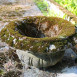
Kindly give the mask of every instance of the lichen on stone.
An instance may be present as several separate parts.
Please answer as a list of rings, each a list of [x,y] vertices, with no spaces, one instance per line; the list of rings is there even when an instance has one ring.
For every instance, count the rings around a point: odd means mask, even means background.
[[[20,77],[21,73],[20,71],[10,71],[6,73],[2,76],[5,77]]]
[[[33,51],[36,52],[45,52],[46,50],[50,45],[50,44],[54,44],[58,47],[56,48],[61,47],[62,47],[66,44],[66,40],[65,39],[70,36],[72,36],[75,32],[75,28],[73,24],[72,24],[68,21],[60,18],[54,17],[38,16],[33,16],[35,17],[28,16],[30,17],[25,17],[24,19],[19,21],[17,20],[18,21],[13,21],[11,22],[7,25],[6,25],[5,29],[4,27],[0,33],[0,36],[2,40],[3,41],[7,42],[9,45],[14,47],[18,49],[27,50]],[[15,38],[15,43],[14,41]],[[61,38],[62,37],[64,38]],[[58,42],[59,41],[61,42]]]

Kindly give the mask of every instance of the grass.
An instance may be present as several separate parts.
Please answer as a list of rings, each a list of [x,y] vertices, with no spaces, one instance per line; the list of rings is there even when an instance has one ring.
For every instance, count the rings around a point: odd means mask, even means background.
[[[43,15],[48,16],[57,16],[57,15],[54,11],[49,8],[49,3],[48,5],[47,1],[43,0],[34,0],[34,1],[43,14]]]
[[[50,6],[47,1],[43,0],[34,0],[34,1],[43,14],[45,16],[50,16],[59,17],[65,19],[66,15],[65,13],[63,17],[61,14],[57,14],[53,9],[50,9]]]
[[[48,13],[48,5],[46,1],[42,0],[34,0],[34,1],[41,11],[46,17]]]
[[[55,1],[61,5],[65,8],[70,11],[77,16],[77,0],[53,0]]]

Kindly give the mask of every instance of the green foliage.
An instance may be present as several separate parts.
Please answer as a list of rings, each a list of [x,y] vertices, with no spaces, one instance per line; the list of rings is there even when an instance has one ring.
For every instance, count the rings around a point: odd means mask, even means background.
[[[43,14],[43,15],[48,16],[60,17],[64,19],[65,19],[66,15],[64,13],[64,16],[61,16],[61,14],[57,14],[53,9],[50,9],[50,7],[47,1],[43,0],[34,0],[34,1]]]
[[[55,1],[70,11],[74,14],[77,15],[77,0],[53,0]]]
[[[48,10],[48,3],[46,1],[42,0],[34,0],[34,1],[39,8],[43,14],[47,16]]]
[[[48,3],[44,0],[34,0],[34,1],[38,7],[45,16],[57,16],[57,15],[54,11],[49,9]]]

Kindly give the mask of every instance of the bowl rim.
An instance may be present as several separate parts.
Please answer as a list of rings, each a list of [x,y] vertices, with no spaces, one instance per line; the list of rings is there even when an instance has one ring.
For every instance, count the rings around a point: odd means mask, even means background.
[[[7,25],[6,26],[7,29],[8,25],[10,26],[11,26],[11,23],[16,24],[16,22],[20,22],[28,18],[34,17],[35,18],[40,17],[41,18],[45,17],[50,18],[54,18],[58,19],[59,18],[61,21],[61,19],[68,22],[69,23],[70,23],[72,24],[68,26],[70,27],[73,27],[73,32],[66,37],[59,37],[61,38],[57,37],[50,37],[38,38],[30,37],[22,35],[18,32],[20,36],[23,36],[21,38],[25,37],[25,39],[35,40],[46,41],[50,40],[54,41],[58,40],[62,40],[66,39],[74,34],[75,34],[75,26],[70,22],[66,20],[58,17],[56,17],[50,16],[52,17],[44,16],[29,16],[25,17],[23,19],[14,21],[11,22]],[[67,23],[66,22],[66,24],[67,24]],[[69,32],[69,29],[68,30]]]

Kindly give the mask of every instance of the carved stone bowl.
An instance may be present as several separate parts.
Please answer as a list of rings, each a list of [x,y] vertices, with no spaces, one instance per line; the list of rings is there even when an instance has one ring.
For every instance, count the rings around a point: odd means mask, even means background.
[[[3,28],[0,33],[0,36],[2,40],[3,41],[7,43],[11,46],[16,48],[17,49],[26,50],[30,51],[29,53],[31,52],[32,55],[38,58],[38,60],[36,65],[38,68],[39,59],[43,60],[46,62],[43,64],[47,64],[44,66],[48,65],[48,66],[50,65],[54,65],[59,61],[60,61],[62,57],[64,54],[64,49],[63,51],[65,44],[66,46],[67,40],[67,39],[75,33],[75,28],[73,24],[72,24],[68,21],[61,18],[55,17],[38,16],[30,16],[28,17],[23,18],[25,19],[10,22],[10,23]],[[41,63],[39,67],[43,65]],[[49,65],[48,64],[49,62]]]

